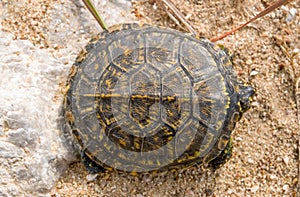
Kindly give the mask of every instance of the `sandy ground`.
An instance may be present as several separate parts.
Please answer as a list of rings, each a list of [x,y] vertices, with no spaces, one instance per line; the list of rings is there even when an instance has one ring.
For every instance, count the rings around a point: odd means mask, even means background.
[[[207,171],[200,168],[193,168],[176,172],[169,172],[159,175],[151,175],[145,174],[137,176],[114,173],[100,174],[95,180],[91,181],[86,178],[88,174],[81,163],[72,164],[65,175],[61,178],[52,192],[53,196],[135,196],[139,197],[146,196],[296,196],[298,180],[298,146],[300,125],[298,121],[296,89],[295,84],[300,75],[299,63],[300,59],[300,1],[296,0],[285,6],[258,20],[235,34],[216,43],[226,46],[233,55],[234,66],[240,78],[253,85],[256,89],[257,93],[252,104],[252,108],[247,112],[239,123],[234,133],[234,152],[230,161],[224,166],[215,172]],[[270,0],[225,0],[221,1],[179,0],[173,0],[186,18],[201,36],[211,38],[229,30],[246,21],[270,4]],[[133,5],[132,14],[136,17],[136,21],[165,26],[185,31],[173,22],[155,0],[149,1],[136,0]],[[47,45],[47,37],[39,36],[35,44],[45,47],[52,47]],[[297,9],[297,13],[290,22],[286,21],[292,8]]]

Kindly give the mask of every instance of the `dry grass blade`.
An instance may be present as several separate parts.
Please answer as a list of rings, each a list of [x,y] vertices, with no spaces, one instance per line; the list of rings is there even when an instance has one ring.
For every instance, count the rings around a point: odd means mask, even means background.
[[[198,35],[196,31],[194,29],[188,22],[185,18],[184,16],[173,3],[169,0],[160,0],[161,3],[162,1],[163,6],[165,6],[171,10],[174,14],[176,17],[175,17],[168,12],[168,10],[166,10],[169,16],[176,24],[180,25],[177,20],[176,18],[177,17],[181,23],[185,24],[184,25],[189,31],[191,33],[195,36],[197,36]]]
[[[268,7],[257,15],[245,23],[241,25],[236,28],[235,28],[228,32],[223,34],[223,35],[216,37],[210,39],[210,41],[215,42],[222,39],[235,32],[236,31],[237,31],[244,27],[250,23],[261,17],[262,17],[272,11],[284,4],[288,3],[291,0],[279,0],[275,2]]]
[[[108,27],[98,12],[93,4],[90,0],[83,0],[84,3],[89,10],[92,14],[101,27],[105,30],[109,29],[108,28]]]

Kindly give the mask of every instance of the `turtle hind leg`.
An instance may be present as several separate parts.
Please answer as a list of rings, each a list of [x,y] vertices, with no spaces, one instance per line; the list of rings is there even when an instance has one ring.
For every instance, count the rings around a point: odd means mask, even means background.
[[[213,169],[214,170],[215,170],[221,167],[222,166],[231,158],[232,154],[233,147],[232,142],[232,141],[231,137],[223,151],[220,153],[221,154],[209,162],[209,167]]]
[[[82,151],[81,154],[81,160],[84,165],[89,173],[91,174],[95,174],[98,173],[103,172],[105,171],[103,167],[98,164],[88,157],[88,155],[84,152],[86,151]]]

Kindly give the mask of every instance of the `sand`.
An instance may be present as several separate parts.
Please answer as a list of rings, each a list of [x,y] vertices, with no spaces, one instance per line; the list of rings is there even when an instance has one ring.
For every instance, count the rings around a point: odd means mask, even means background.
[[[299,154],[299,112],[296,107],[300,97],[297,93],[296,83],[300,76],[299,64],[300,60],[300,1],[294,1],[289,4],[252,23],[247,27],[216,43],[227,47],[233,55],[234,67],[240,78],[255,87],[256,91],[252,107],[244,116],[238,124],[233,135],[234,150],[231,160],[215,172],[198,168],[192,168],[175,172],[168,172],[158,175],[145,174],[134,176],[127,174],[114,172],[101,174],[92,181],[88,175],[83,165],[79,162],[72,164],[66,173],[58,182],[52,192],[52,196],[134,196],[138,197],[149,196],[297,196]],[[210,38],[217,36],[248,20],[269,5],[272,1],[244,0],[205,1],[195,0],[172,0],[200,36]],[[122,13],[134,16],[134,20],[168,27],[186,31],[174,23],[162,8],[155,0],[149,1],[136,0],[133,2],[132,13]],[[48,36],[43,36],[43,32],[35,31],[40,36],[32,37],[24,37],[37,45],[55,50],[57,49],[47,41]],[[3,24],[3,28],[7,28],[18,37],[20,31],[12,25]],[[62,3],[58,1],[40,1],[32,5],[39,7],[51,3]],[[297,13],[287,22],[291,9],[296,9]],[[24,27],[21,31],[29,31],[25,35],[35,32]],[[44,18],[45,13],[41,11],[37,17]],[[42,26],[47,28],[45,21],[39,20]],[[24,25],[29,21],[23,21]]]

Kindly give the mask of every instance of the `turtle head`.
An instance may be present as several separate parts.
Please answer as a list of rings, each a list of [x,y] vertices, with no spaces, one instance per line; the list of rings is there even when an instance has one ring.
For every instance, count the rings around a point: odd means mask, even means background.
[[[239,104],[241,112],[245,112],[250,108],[250,104],[252,100],[253,95],[255,94],[255,90],[254,88],[250,86],[245,84],[241,84],[239,87]]]

